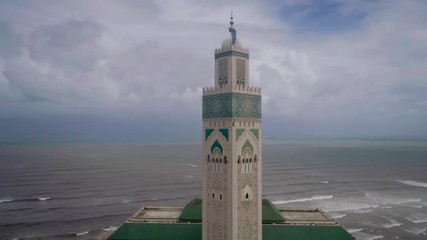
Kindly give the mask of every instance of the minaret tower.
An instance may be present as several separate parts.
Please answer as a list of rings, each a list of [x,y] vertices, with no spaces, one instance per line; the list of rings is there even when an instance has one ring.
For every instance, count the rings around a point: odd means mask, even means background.
[[[203,190],[203,240],[262,240],[261,184],[261,168],[262,164],[261,149],[261,89],[249,85],[249,50],[244,48],[237,37],[237,33],[234,27],[233,16],[231,16],[229,31],[231,35],[222,42],[221,48],[215,50],[215,87],[203,88],[203,169],[204,173]]]

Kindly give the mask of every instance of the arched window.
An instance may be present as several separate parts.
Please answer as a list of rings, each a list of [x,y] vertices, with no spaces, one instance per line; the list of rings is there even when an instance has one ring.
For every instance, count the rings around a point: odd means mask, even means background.
[[[249,194],[247,192],[245,197],[247,198],[245,199],[249,199]]]
[[[224,164],[227,164],[227,158],[228,157],[224,156]]]
[[[220,200],[222,200],[222,194],[220,194]]]
[[[215,195],[213,194],[215,193],[212,193],[212,197],[213,199]]]

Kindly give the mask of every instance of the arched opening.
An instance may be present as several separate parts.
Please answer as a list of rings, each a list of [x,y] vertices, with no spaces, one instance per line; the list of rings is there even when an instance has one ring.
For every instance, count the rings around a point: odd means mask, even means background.
[[[249,199],[249,194],[247,192],[245,198],[248,199]]]
[[[213,194],[215,193],[212,193],[212,197],[213,199],[215,195]]]

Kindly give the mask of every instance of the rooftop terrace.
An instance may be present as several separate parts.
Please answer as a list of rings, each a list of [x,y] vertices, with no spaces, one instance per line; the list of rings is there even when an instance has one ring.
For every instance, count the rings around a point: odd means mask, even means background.
[[[171,239],[178,240],[182,239],[189,240],[201,240],[202,203],[200,199],[195,198],[184,207],[161,207],[147,206],[140,209],[131,217],[118,229],[113,233],[106,235],[103,239],[117,240],[132,239],[162,240]],[[347,240],[355,239],[349,233],[319,209],[279,209],[267,199],[263,199],[262,205],[263,233],[263,240],[278,240],[282,239],[299,240]]]

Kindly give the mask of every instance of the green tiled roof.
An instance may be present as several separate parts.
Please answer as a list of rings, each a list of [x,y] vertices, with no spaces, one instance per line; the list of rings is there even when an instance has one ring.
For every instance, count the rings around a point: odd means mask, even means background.
[[[354,240],[355,238],[350,234],[346,230],[340,226],[336,225],[327,225],[323,226],[317,225],[285,225],[263,224],[263,240],[302,240]]]
[[[201,223],[202,219],[202,200],[199,198],[195,198],[187,204],[185,206],[179,218],[178,219],[179,222],[194,222]]]
[[[182,211],[177,223],[133,222],[126,222],[107,239],[111,240],[134,240],[138,239],[147,240],[202,240],[202,200],[199,198],[195,198],[186,205]],[[286,224],[282,216],[274,204],[264,198],[262,202],[263,236],[263,240],[353,240],[356,239],[339,225],[302,225]]]
[[[134,240],[138,239],[149,240],[202,240],[202,227],[201,223],[125,223],[110,236],[109,240]],[[271,224],[263,224],[263,240],[354,240],[354,238],[345,230],[341,227],[336,225],[326,226],[319,226]]]
[[[184,208],[178,220],[179,222],[183,222],[200,223],[202,220],[202,200],[199,198],[195,198],[187,204]],[[273,204],[267,199],[262,199],[262,219],[263,223],[277,223],[284,222],[284,219],[274,204]]]
[[[109,237],[109,240],[175,240],[202,240],[202,228],[201,223],[194,224],[180,223],[125,223]]]
[[[273,204],[267,199],[263,199],[262,202],[262,222],[265,223],[277,223],[284,222],[285,220],[280,213],[274,204]]]

